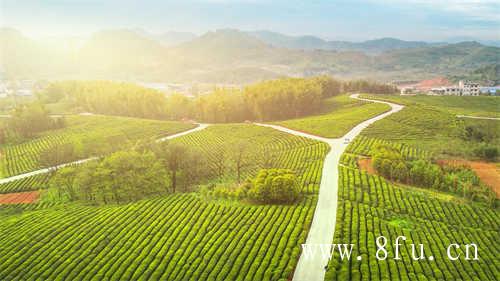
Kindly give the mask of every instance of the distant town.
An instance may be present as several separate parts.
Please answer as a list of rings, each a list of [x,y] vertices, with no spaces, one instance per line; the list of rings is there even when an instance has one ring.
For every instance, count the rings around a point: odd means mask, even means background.
[[[415,95],[419,94],[430,95],[476,96],[483,95],[500,95],[500,85],[492,86],[483,86],[473,81],[461,80],[456,84],[454,84],[445,78],[439,77],[437,78],[419,81],[392,81],[400,90],[401,95]],[[244,85],[229,84],[169,83],[133,81],[133,83],[140,85],[144,87],[154,89],[166,94],[180,93],[189,97],[192,97],[209,93],[215,88],[242,88]],[[43,89],[49,83],[48,81],[28,80],[2,80],[0,83],[0,98],[13,97],[31,97],[38,91]]]
[[[476,82],[465,80],[461,80],[456,84],[454,84],[445,78],[440,77],[432,79],[420,81],[416,81],[394,82],[400,90],[401,95],[415,95],[419,94],[434,95],[442,95],[465,96],[494,95],[500,95],[500,85],[492,86],[483,86]]]
[[[131,81],[122,81],[125,82],[130,82],[141,86],[159,91],[167,95],[177,93],[190,97],[194,97],[200,95],[207,94],[213,91],[214,88],[241,88],[243,85],[231,84],[224,84],[194,83],[171,83],[153,82]],[[0,80],[0,98],[15,97],[32,97],[36,92],[45,88],[49,82],[48,81],[28,80]]]

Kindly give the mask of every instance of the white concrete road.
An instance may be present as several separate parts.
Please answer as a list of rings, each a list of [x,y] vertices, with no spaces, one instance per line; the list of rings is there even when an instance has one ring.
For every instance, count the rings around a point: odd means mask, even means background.
[[[460,115],[456,115],[457,118],[465,118],[476,119],[491,120],[495,120],[500,121],[500,118],[492,117],[486,117],[474,116]]]
[[[336,219],[338,188],[338,167],[341,156],[350,141],[354,139],[365,128],[371,124],[392,114],[401,110],[404,106],[387,102],[363,99],[355,94],[350,97],[352,98],[387,104],[391,106],[391,110],[363,122],[357,125],[341,138],[334,139],[330,139],[292,130],[281,126],[257,123],[255,124],[261,126],[270,127],[291,134],[325,142],[329,144],[331,148],[324,161],[318,200],[314,214],[313,220],[305,243],[309,245],[331,244],[334,235]],[[324,281],[325,267],[328,263],[328,256],[323,256],[319,250],[313,255],[308,257],[301,255],[293,277],[293,281]]]
[[[68,166],[81,164],[90,161],[97,160],[99,157],[90,157],[92,158],[83,159],[59,165],[54,167],[46,168],[26,173],[10,177],[0,179],[0,184],[6,183],[37,175],[51,172],[55,169],[57,169]],[[198,131],[202,130],[208,127],[208,124],[198,124],[198,126],[192,129],[171,135],[158,139],[157,142],[163,142],[169,140],[189,134]]]

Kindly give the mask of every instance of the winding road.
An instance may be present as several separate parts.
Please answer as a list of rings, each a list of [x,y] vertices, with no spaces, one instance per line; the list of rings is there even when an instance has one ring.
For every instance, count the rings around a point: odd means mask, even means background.
[[[349,97],[356,99],[386,104],[391,106],[391,110],[367,120],[357,125],[341,138],[330,139],[297,131],[277,125],[255,123],[256,125],[273,128],[287,133],[312,139],[325,142],[330,145],[330,150],[326,157],[324,162],[317,205],[315,210],[313,219],[307,239],[306,244],[310,245],[331,244],[334,235],[336,219],[338,188],[338,167],[340,160],[342,154],[348,145],[349,141],[354,139],[365,128],[371,124],[392,114],[401,110],[404,106],[383,101],[365,99],[360,98],[358,94],[354,94]],[[301,255],[293,277],[293,281],[324,281],[325,268],[328,263],[328,256],[323,256],[319,250],[312,256]]]
[[[328,144],[331,148],[326,157],[324,162],[317,204],[315,210],[313,219],[307,239],[306,244],[310,245],[331,244],[334,236],[337,206],[338,184],[338,168],[341,156],[351,140],[361,133],[361,131],[371,124],[401,110],[404,106],[388,102],[368,99],[360,98],[358,94],[352,94],[351,98],[373,102],[386,104],[390,106],[391,110],[376,116],[357,125],[341,138],[326,138],[297,131],[277,125],[254,123],[256,125],[268,127],[291,134],[324,142]],[[324,281],[325,268],[328,263],[328,256],[323,256],[319,250],[315,255],[306,257],[304,254],[300,256],[299,261],[294,273],[293,280],[298,281]],[[0,184],[17,180],[39,174],[51,172],[56,166],[6,178],[0,179]],[[157,142],[161,142],[183,136],[207,128],[210,124],[199,124],[195,128],[165,137],[158,139]],[[66,166],[79,164],[97,159],[97,157],[93,157],[64,164],[57,166],[58,168]]]
[[[81,164],[90,161],[97,160],[99,157],[90,157],[92,158],[83,159],[75,161],[69,163],[61,164],[57,166],[42,169],[18,175],[0,179],[0,184],[6,183],[37,175],[52,172],[50,171],[68,166]],[[208,128],[209,124],[205,124],[197,123],[198,126],[192,129],[164,137],[161,138],[155,141],[158,142],[162,142],[176,138],[198,131]]]

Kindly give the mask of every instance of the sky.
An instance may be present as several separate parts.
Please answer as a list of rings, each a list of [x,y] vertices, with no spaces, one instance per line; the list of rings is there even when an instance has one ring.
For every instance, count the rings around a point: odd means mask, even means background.
[[[500,0],[351,0],[334,1],[318,0],[301,1],[293,0],[284,1],[254,0],[198,0],[162,1],[144,0],[140,1],[124,0],[99,1],[95,0],[48,0],[44,1],[24,0],[0,0],[0,26],[13,27],[31,37],[60,36],[87,36],[96,31],[104,29],[139,28],[150,32],[183,31],[199,34],[221,28],[234,28],[244,30],[269,30],[292,35],[313,35],[332,40],[349,40],[358,41],[386,37],[394,37],[407,40],[441,41],[469,37],[485,40],[500,40]]]

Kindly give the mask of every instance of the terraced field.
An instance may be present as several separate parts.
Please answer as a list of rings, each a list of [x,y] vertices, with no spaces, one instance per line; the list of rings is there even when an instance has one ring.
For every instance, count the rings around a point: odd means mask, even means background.
[[[65,129],[49,131],[31,140],[17,144],[6,145],[0,148],[0,175],[6,177],[24,173],[44,167],[40,162],[40,156],[43,152],[51,149],[61,144],[74,144],[75,148],[78,152],[74,155],[75,160],[106,152],[117,150],[121,148],[125,145],[129,145],[141,139],[149,139],[168,135],[189,129],[196,125],[177,122],[156,121],[130,118],[100,116],[70,116],[67,120],[68,125]]]
[[[326,100],[322,110],[323,114],[301,118],[288,120],[274,123],[275,124],[296,130],[301,131],[320,136],[330,138],[337,138],[342,136],[355,126],[365,120],[390,110],[389,106],[384,104],[367,102],[353,99],[345,95],[341,95]]]
[[[50,174],[41,174],[5,183],[0,184],[0,194],[5,193],[32,191],[46,188],[48,181],[50,177]]]
[[[243,175],[251,175],[265,164],[256,160],[264,153],[268,153],[273,166],[294,169],[301,180],[305,196],[300,202],[293,205],[251,205],[235,201],[208,200],[198,193],[176,194],[161,198],[153,198],[126,205],[95,207],[74,203],[33,207],[37,211],[31,211],[23,206],[0,207],[0,279],[39,280],[200,280],[285,280],[291,277],[300,253],[300,244],[305,242],[317,199],[316,193],[321,175],[322,162],[328,148],[326,144],[256,126],[235,124],[211,126],[204,130],[181,137],[174,142],[188,143],[201,149],[204,155],[216,163],[215,155],[231,152],[234,142],[247,141],[251,144]],[[235,171],[229,167],[222,178],[213,180],[224,182],[235,181]],[[215,170],[215,163],[209,166]]]
[[[369,147],[378,142],[388,142],[365,138],[361,138],[352,143],[342,158],[343,164],[340,168],[339,208],[337,212],[337,225],[333,243],[352,243],[354,246],[351,260],[341,260],[337,252],[329,263],[325,280],[500,280],[500,270],[498,259],[500,248],[496,242],[500,239],[500,210],[469,202],[453,195],[406,186],[395,185],[376,175],[370,175],[359,170],[355,160],[358,155],[366,155]],[[466,244],[473,243],[478,244],[480,261],[464,261],[464,246],[456,251],[463,257],[456,261],[449,260],[446,255],[446,249],[450,243]],[[387,249],[389,253],[388,260],[376,260],[376,237],[384,235],[388,240]],[[423,244],[426,257],[433,256],[434,260],[429,259],[414,261],[411,257],[411,244]],[[400,249],[401,261],[394,261],[394,241],[400,234],[408,238]],[[427,155],[425,152],[404,146],[407,157],[421,157]],[[356,256],[362,256],[361,262],[357,260]]]
[[[255,175],[258,170],[266,166],[291,169],[300,177],[305,192],[316,193],[321,179],[321,171],[323,160],[329,148],[327,144],[300,137],[293,136],[271,129],[253,125],[241,124],[233,124],[231,125],[213,125],[202,131],[196,132],[174,140],[202,150],[210,165],[209,169],[215,174],[218,169],[219,157],[224,154],[225,171],[224,176],[216,180],[221,181],[234,181],[236,175],[230,157],[236,148],[234,147],[243,141],[246,147],[242,172],[242,179]]]
[[[410,96],[388,95],[367,95],[368,98],[381,99],[407,105],[416,105],[433,106],[441,108],[454,115],[466,115],[488,117],[500,117],[500,113],[499,109],[500,105],[500,100],[498,97],[488,96],[428,96],[424,95]]]
[[[465,129],[468,126],[481,127],[485,128],[493,137],[492,143],[500,148],[500,121],[494,120],[478,120],[458,118],[444,108],[430,105],[409,105],[399,112],[380,121],[365,129],[361,134],[367,137],[387,140],[392,142],[403,143],[422,150],[428,151],[438,157],[464,157],[469,158],[473,157],[473,151],[477,143],[464,139]]]

